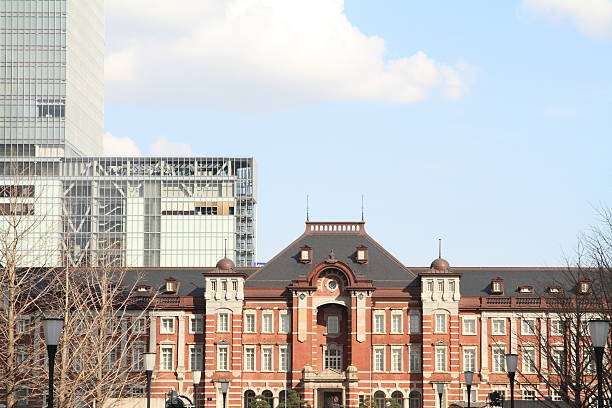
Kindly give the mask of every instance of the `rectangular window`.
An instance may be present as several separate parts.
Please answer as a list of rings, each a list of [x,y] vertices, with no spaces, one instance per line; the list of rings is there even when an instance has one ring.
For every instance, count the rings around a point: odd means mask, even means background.
[[[230,318],[230,314],[228,313],[219,313],[218,318],[218,324],[217,331],[220,332],[229,332],[230,328],[230,323],[229,325]]]
[[[244,366],[245,371],[255,371],[255,363],[256,365],[255,356],[255,347],[245,347]]]
[[[215,292],[217,289],[217,282],[216,280],[212,280],[211,283],[211,291]]]
[[[455,291],[455,281],[451,280],[450,282],[449,280],[449,292],[454,293]]]
[[[561,373],[564,371],[565,363],[565,354],[564,349],[560,348],[553,348],[551,351],[552,362],[553,366],[552,368],[554,373]]]
[[[289,346],[279,346],[279,371],[288,371],[289,369]]]
[[[435,350],[435,370],[438,371],[446,371],[447,369],[446,352],[446,348],[444,347],[436,347]]]
[[[238,281],[236,280],[232,280],[232,290],[235,292],[239,291],[238,290]]]
[[[506,319],[502,318],[494,318],[491,320],[492,330],[492,334],[495,335],[505,335],[506,333],[505,327]]]
[[[261,366],[262,371],[272,371],[273,369],[273,352],[272,347],[262,347],[262,368]]]
[[[552,319],[550,324],[551,328],[551,332],[550,334],[554,336],[562,336],[564,333],[563,323],[561,319]]]
[[[463,351],[463,365],[464,371],[469,371],[476,372],[476,349],[472,348],[465,348]]]
[[[442,280],[438,280],[437,282],[438,286],[438,290],[439,292],[443,292],[444,290],[444,281]]]
[[[202,334],[203,332],[203,317],[201,316],[190,316],[190,328],[189,332],[192,334]]]
[[[552,401],[560,401],[562,400],[561,393],[558,391],[552,391],[551,396]]]
[[[144,370],[144,362],[145,344],[135,344],[132,349],[132,371],[138,372]]]
[[[135,320],[132,327],[134,333],[138,334],[142,334],[146,333],[146,320],[144,317],[140,317]]]
[[[279,332],[282,333],[289,333],[291,329],[290,321],[291,323],[290,314],[286,312],[282,312],[279,316],[280,321],[279,324]]]
[[[30,321],[29,317],[21,317],[16,320],[16,332],[19,334],[24,334],[28,332],[29,330],[29,325]]]
[[[536,373],[536,369],[535,348],[523,348],[522,353],[523,351],[522,369],[523,373]]]
[[[273,315],[270,313],[264,313],[262,317],[262,332],[265,333],[272,333],[273,331]]]
[[[523,400],[536,400],[536,391],[534,390],[523,390],[522,392]]]
[[[161,320],[160,334],[174,334],[174,317],[162,317]]]
[[[15,356],[15,361],[17,365],[23,364],[27,359],[28,358],[27,347],[27,346],[22,345],[18,345],[17,347],[16,345]]]
[[[338,334],[339,330],[339,325],[338,316],[332,315],[328,316],[327,317],[327,334]]]
[[[413,372],[419,372],[421,369],[421,347],[420,345],[412,344],[414,345],[410,345],[409,358],[410,356],[410,371]]]
[[[393,347],[391,350],[391,371],[398,372],[402,371],[402,348],[397,347]]]
[[[463,335],[475,335],[477,334],[476,325],[476,319],[474,318],[464,318],[463,321]]]
[[[446,315],[444,314],[436,314],[435,317],[435,333],[446,333]]]
[[[130,394],[129,394],[131,398],[141,398],[145,396],[145,392],[146,390],[145,386],[131,386],[130,389]]]
[[[218,346],[217,347],[217,370],[226,371],[229,369],[229,350],[227,345],[220,345]]]
[[[247,333],[254,333],[256,328],[256,317],[255,313],[248,313],[246,314],[245,315],[245,322],[244,331]]]
[[[342,349],[335,347],[327,347],[324,351],[324,368],[327,369],[341,370],[342,366]]]
[[[492,349],[492,352],[493,372],[497,373],[501,373],[505,372],[505,350],[502,348],[497,347]]]
[[[203,368],[203,345],[191,345],[189,348],[190,357],[189,366],[191,371],[201,371]]]
[[[384,312],[382,313],[378,313],[374,314],[374,333],[381,334],[385,333],[385,317]]]
[[[412,334],[416,334],[420,333],[421,329],[421,322],[420,315],[416,313],[411,313],[410,316],[410,323],[409,321],[410,327],[410,333]]]
[[[171,346],[161,346],[160,349],[161,353],[160,360],[160,370],[165,371],[171,371],[173,368],[173,347]]]
[[[391,333],[398,334],[402,333],[402,314],[400,313],[393,313],[391,316]]]
[[[470,396],[469,394],[470,402],[476,402],[477,400],[477,390],[472,388],[470,391]],[[466,402],[468,397],[467,390],[467,389],[465,389],[464,392],[464,398],[466,398],[465,400]]]
[[[522,319],[521,330],[521,334],[524,335],[535,335],[535,333],[536,323],[534,318],[524,318]]]
[[[380,371],[378,372],[384,371],[385,365],[385,353],[383,348],[375,348],[374,351],[374,371]]]

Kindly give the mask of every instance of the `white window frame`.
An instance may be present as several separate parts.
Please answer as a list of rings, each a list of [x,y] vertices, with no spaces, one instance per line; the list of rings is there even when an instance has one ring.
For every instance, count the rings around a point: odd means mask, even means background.
[[[505,347],[501,346],[493,346],[492,348],[491,346],[491,351],[492,373],[505,373],[505,354],[506,352]],[[496,362],[496,352],[500,352],[501,356],[500,361],[501,368],[497,367]]]
[[[327,344],[323,346],[323,365],[324,369],[336,369],[341,370],[343,363],[343,350],[342,346],[334,344]],[[332,367],[336,364],[327,364],[332,361],[337,362],[337,367]],[[332,351],[336,352],[335,353],[334,357],[327,354]]]
[[[491,329],[492,335],[506,335],[506,318],[492,318],[491,321]],[[501,326],[502,330],[500,331],[496,330],[496,326],[495,322],[502,322]]]
[[[253,311],[248,311],[250,312],[245,312],[245,317],[244,332],[247,333],[256,333],[257,327],[257,316],[255,312]],[[248,321],[251,317],[252,319],[252,327],[249,327]]]
[[[201,315],[190,315],[189,320],[189,333],[192,334],[203,334],[204,322],[204,317]]]
[[[279,323],[278,332],[282,334],[285,334],[290,333],[291,329],[291,316],[288,311],[283,311],[279,312]]]
[[[448,372],[448,350],[446,346],[434,346],[434,372]],[[440,364],[439,356],[443,356],[443,363],[445,364]]]
[[[420,372],[422,368],[422,348],[420,344],[411,344],[409,347],[409,372]]]
[[[222,333],[226,333],[230,332],[231,328],[231,313],[227,311],[222,311],[218,313],[217,318],[217,332]],[[225,318],[227,320],[224,322]]]
[[[385,311],[376,311],[373,315],[373,333],[376,334],[385,334],[386,332],[386,320]],[[378,323],[383,323],[381,324]]]
[[[161,317],[160,318],[160,334],[175,334],[175,323],[176,317],[163,316]],[[170,324],[165,324],[168,323]]]
[[[329,315],[327,316],[326,317],[326,324],[325,328],[327,336],[328,335],[338,335],[340,330],[339,326],[340,324],[338,315]]]
[[[522,392],[522,400],[536,400],[537,398],[536,391],[533,389],[523,389]]]
[[[527,336],[531,336],[536,335],[536,318],[521,318],[521,335]],[[533,322],[533,326],[531,326],[529,322]]]
[[[421,317],[419,313],[409,313],[409,333],[412,334],[420,334],[421,332]]]
[[[447,314],[443,313],[438,313],[434,314],[434,333],[439,334],[443,334],[447,333],[448,327],[448,318]]]
[[[30,317],[28,316],[21,316],[16,319],[16,325],[15,330],[17,334],[25,334],[29,332],[30,322]]]
[[[386,367],[386,355],[385,351],[386,351],[384,346],[378,346],[374,347],[372,356],[373,360],[373,371],[376,372],[384,372]],[[380,355],[381,359],[377,359]],[[379,364],[381,362],[382,366]]]
[[[137,342],[132,345],[131,356],[131,366],[130,370],[133,372],[142,372],[144,369],[144,359],[146,351],[146,344],[139,342]],[[137,353],[140,348],[141,352]]]
[[[474,387],[473,386],[470,390],[470,394],[472,394],[468,396],[467,388],[463,388],[463,396],[465,399],[466,402],[467,400],[467,398],[470,397],[470,402],[473,403],[478,401],[478,396],[477,389]]]
[[[217,359],[217,371],[229,371],[230,363],[229,345],[217,345],[217,351],[216,349]],[[222,357],[223,351],[225,351],[225,361]]]
[[[138,317],[136,318],[135,318],[132,324],[132,332],[136,334],[144,334],[146,333],[147,321],[145,317]]]
[[[403,346],[391,346],[390,365],[391,363],[391,372],[402,372],[403,364]],[[395,360],[395,356],[396,358],[399,351],[399,361]]]
[[[464,372],[467,371],[477,372],[477,353],[477,347],[475,346],[470,346],[466,347],[463,347],[462,357],[463,369]],[[466,358],[466,353],[472,353],[473,355],[473,360],[471,366],[468,366]]]
[[[278,371],[281,372],[285,372],[289,371],[291,354],[290,353],[290,346],[288,345],[280,345],[279,347],[278,360]],[[283,361],[283,355],[285,358],[284,364]]]
[[[270,312],[263,312],[262,315],[262,328],[261,332],[264,333],[273,333],[274,331],[274,317],[273,312],[269,311]],[[266,327],[268,322],[269,322],[269,327]]]
[[[477,324],[477,318],[475,317],[463,317],[462,320],[462,334],[465,335],[477,335],[478,331]],[[473,325],[473,331],[470,331],[466,330],[466,323],[467,323],[472,321]]]
[[[257,357],[256,348],[253,344],[248,346],[244,346],[244,362],[243,367],[244,371],[251,372],[256,371]],[[248,364],[249,358],[249,356],[252,356],[252,364]]]
[[[402,334],[403,332],[403,314],[401,310],[397,311],[392,311],[391,314],[391,323],[390,321],[391,329],[391,334]],[[399,318],[399,325],[395,325],[398,321]]]
[[[274,350],[273,346],[269,345],[266,345],[261,347],[261,371],[264,372],[272,372],[274,369]],[[269,352],[269,360],[267,357],[265,352]],[[269,367],[265,366],[269,363]]]
[[[174,345],[162,344],[160,346],[160,352],[159,371],[168,372],[170,372],[174,370]],[[166,363],[168,362],[165,359],[164,351],[169,349],[170,351],[170,355],[171,357],[169,362],[170,364],[170,368]]]
[[[550,321],[550,335],[553,336],[562,336],[564,335],[563,330],[563,321],[559,318],[552,318]]]
[[[536,351],[535,347],[531,346],[522,347],[521,366],[521,372],[525,374],[533,374],[537,373],[537,358]],[[530,355],[534,358],[529,357]]]
[[[202,371],[204,364],[204,349],[203,344],[193,344],[189,346],[189,371]],[[195,350],[197,356],[199,353],[199,362],[195,367],[194,365],[193,356]]]

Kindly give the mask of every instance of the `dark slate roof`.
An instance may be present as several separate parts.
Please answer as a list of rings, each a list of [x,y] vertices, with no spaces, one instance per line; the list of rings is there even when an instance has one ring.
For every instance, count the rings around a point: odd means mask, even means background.
[[[327,259],[330,251],[334,251],[338,260],[346,264],[357,276],[361,275],[366,279],[372,280],[374,285],[380,287],[404,287],[415,281],[417,275],[406,268],[366,233],[335,233],[309,232],[302,235],[256,272],[249,277],[246,282],[246,287],[267,287],[286,286],[302,275],[307,275],[313,267]],[[313,251],[313,261],[309,265],[298,262],[300,247],[308,245]],[[368,247],[368,264],[362,264],[355,262],[356,246],[364,245]]]
[[[490,288],[490,283],[492,279],[499,277],[503,279],[504,283],[504,295],[509,296],[524,296],[527,294],[517,292],[518,286],[533,286],[535,295],[544,295],[550,286],[563,286],[568,294],[575,292],[576,285],[575,281],[577,274],[573,273],[569,273],[567,268],[510,267],[506,268],[500,267],[461,267],[453,268],[451,265],[451,272],[462,273],[461,282],[461,296],[478,297],[491,295]],[[416,273],[428,272],[430,268],[408,268]]]

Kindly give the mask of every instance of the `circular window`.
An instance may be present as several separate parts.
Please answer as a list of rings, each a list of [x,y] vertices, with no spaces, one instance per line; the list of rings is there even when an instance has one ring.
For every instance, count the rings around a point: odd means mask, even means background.
[[[331,279],[327,282],[327,286],[330,291],[334,291],[338,286],[336,280]]]

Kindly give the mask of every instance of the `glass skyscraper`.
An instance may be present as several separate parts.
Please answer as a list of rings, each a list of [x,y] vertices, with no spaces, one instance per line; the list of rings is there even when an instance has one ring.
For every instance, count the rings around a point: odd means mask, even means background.
[[[102,156],[103,118],[104,0],[0,0],[0,99],[0,240],[10,229],[11,216],[24,218],[30,226],[26,239],[20,245],[20,264],[36,266],[64,265],[171,266],[212,266],[226,254],[240,266],[255,265],[255,164],[253,158],[193,157],[120,158]]]

